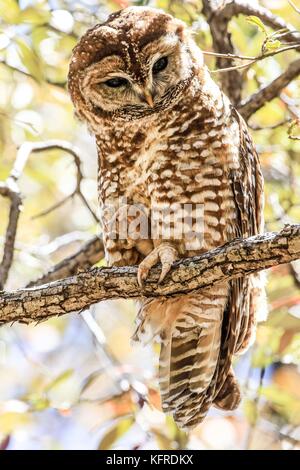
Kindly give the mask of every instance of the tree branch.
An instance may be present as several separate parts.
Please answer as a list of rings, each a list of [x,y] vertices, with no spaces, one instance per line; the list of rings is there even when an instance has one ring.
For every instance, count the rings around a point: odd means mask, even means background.
[[[217,0],[203,0],[203,13],[205,16],[209,25],[213,42],[213,48],[215,52],[225,54],[234,55],[235,50],[231,40],[231,36],[228,30],[228,24],[232,16],[225,14],[224,1]],[[243,82],[241,75],[236,68],[221,75],[221,83],[223,91],[228,95],[233,104],[239,103],[241,99],[241,93]],[[228,58],[220,57],[217,58],[216,64],[218,69],[222,69],[228,67]],[[229,64],[229,66],[233,64],[233,58]]]
[[[283,29],[287,30],[287,34],[284,36],[286,41],[291,42],[299,42],[300,38],[300,34],[296,32],[292,25],[288,24],[280,17],[274,14],[266,8],[262,7],[258,5],[254,5],[250,1],[240,0],[228,0],[223,9],[223,15],[229,19],[235,16],[242,14],[247,16],[252,15],[259,17],[266,26],[268,26],[276,31],[277,30]]]
[[[101,260],[104,256],[104,249],[102,240],[97,235],[87,242],[74,254],[64,259],[53,267],[53,268],[35,281],[30,282],[27,286],[28,287],[38,286],[44,284],[60,279],[75,275],[79,271],[88,269]]]
[[[97,302],[108,299],[171,296],[180,295],[235,278],[295,260],[300,258],[300,225],[286,225],[280,232],[272,232],[245,239],[237,239],[221,247],[217,248],[197,257],[184,259],[176,263],[162,286],[157,284],[160,272],[159,267],[153,269],[143,289],[137,285],[137,267],[103,268],[95,268],[87,272],[39,287],[23,289],[13,292],[2,292],[0,296],[0,324],[8,323],[17,321],[25,323],[38,322],[54,316],[82,310]]]
[[[255,93],[241,103],[238,107],[239,112],[246,120],[254,113],[262,107],[268,102],[277,97],[278,97],[283,88],[284,88],[295,78],[300,74],[300,58],[290,64],[285,72],[283,73],[269,84],[266,86],[261,88]]]
[[[7,280],[10,268],[12,264],[14,251],[14,247],[18,223],[20,213],[22,204],[22,199],[16,182],[10,176],[5,183],[0,183],[0,195],[9,199],[10,201],[9,218],[6,231],[3,254],[2,260],[0,264],[0,289],[3,288]]]

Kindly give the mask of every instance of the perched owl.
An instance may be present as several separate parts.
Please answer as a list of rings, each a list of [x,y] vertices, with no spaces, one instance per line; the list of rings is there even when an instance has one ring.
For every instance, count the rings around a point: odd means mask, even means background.
[[[116,266],[138,264],[138,281],[142,285],[153,265],[160,262],[162,271],[159,282],[163,281],[175,260],[203,253],[238,237],[247,237],[261,232],[263,228],[263,182],[258,157],[244,121],[210,76],[201,53],[184,23],[159,10],[143,7],[130,7],[109,16],[107,21],[88,30],[73,50],[69,73],[69,89],[78,117],[85,121],[96,138],[99,161],[99,196],[102,209],[103,237],[108,265]],[[233,356],[246,350],[252,339],[259,309],[265,311],[264,288],[258,274],[215,285],[197,292],[170,298],[156,298],[140,301],[134,340],[158,338],[161,344],[159,375],[163,411],[172,415],[181,428],[190,429],[202,421],[211,405],[227,410],[235,409],[240,401],[240,391],[232,367]],[[134,210],[147,221],[155,219],[154,231],[136,229]],[[196,212],[202,208],[201,230],[197,230]],[[188,222],[181,223],[189,211]]]

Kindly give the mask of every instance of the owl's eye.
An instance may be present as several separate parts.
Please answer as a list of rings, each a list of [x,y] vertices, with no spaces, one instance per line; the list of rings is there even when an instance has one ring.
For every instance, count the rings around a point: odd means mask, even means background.
[[[153,66],[152,70],[153,74],[156,74],[163,70],[167,67],[168,63],[168,58],[166,57],[162,57],[156,61]]]
[[[112,88],[116,88],[127,85],[128,81],[124,78],[120,77],[115,77],[113,78],[108,80],[104,82],[107,86]]]

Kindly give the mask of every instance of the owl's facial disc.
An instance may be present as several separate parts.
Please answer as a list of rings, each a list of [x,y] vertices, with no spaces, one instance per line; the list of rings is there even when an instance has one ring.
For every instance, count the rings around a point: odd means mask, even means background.
[[[81,83],[81,91],[86,100],[94,109],[117,115],[127,113],[139,117],[143,114],[152,114],[173,104],[174,89],[181,83],[191,74],[192,62],[186,47],[176,34],[166,34],[147,44],[137,52],[129,43],[128,48],[128,57],[120,55],[109,55],[88,67],[84,72]]]

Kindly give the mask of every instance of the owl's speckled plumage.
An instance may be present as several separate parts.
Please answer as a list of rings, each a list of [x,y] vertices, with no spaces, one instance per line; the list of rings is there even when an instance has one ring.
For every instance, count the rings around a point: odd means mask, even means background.
[[[124,265],[141,263],[139,271],[140,281],[144,280],[151,266],[161,259],[165,276],[174,259],[199,254],[223,244],[236,237],[245,237],[260,233],[263,222],[263,183],[258,158],[245,123],[211,78],[199,50],[182,22],[159,10],[139,7],[131,7],[110,16],[106,22],[87,31],[73,51],[69,74],[69,90],[78,116],[87,122],[96,139],[99,159],[99,193],[101,205],[109,203],[117,208],[118,198],[124,196],[131,205],[142,204],[149,217],[151,208],[169,206],[173,208],[186,203],[202,204],[204,208],[204,235],[202,247],[198,249],[187,249],[185,238],[134,239],[129,236],[124,240],[111,238],[109,216],[103,211],[103,235],[107,260],[110,265]],[[240,392],[231,366],[233,355],[243,352],[251,341],[255,328],[258,303],[263,303],[263,289],[259,277],[252,276],[222,283],[196,293],[168,299],[152,299],[140,302],[135,339],[140,339],[149,333],[160,337],[161,345],[159,376],[163,409],[172,415],[181,428],[190,428],[201,422],[212,404],[223,409],[234,409],[240,402]],[[168,57],[167,67],[156,75],[153,71],[153,64],[161,57]],[[111,89],[106,82],[114,77],[121,77],[126,85]],[[120,209],[114,217],[121,218],[123,213]]]

